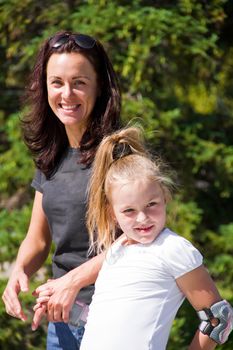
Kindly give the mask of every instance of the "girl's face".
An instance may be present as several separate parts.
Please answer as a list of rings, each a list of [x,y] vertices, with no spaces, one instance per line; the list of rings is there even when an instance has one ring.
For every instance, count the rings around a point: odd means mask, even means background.
[[[82,136],[86,129],[88,120],[95,104],[98,93],[97,75],[92,65],[89,60],[79,53],[66,53],[58,54],[54,53],[49,59],[47,66],[47,81],[48,101],[51,108],[55,114],[64,125],[70,142],[74,133],[80,142]]]
[[[114,217],[125,234],[128,237],[129,243],[134,243],[138,242],[144,244],[151,243],[159,234],[165,226],[166,216],[166,205],[163,191],[160,185],[154,181],[148,180],[133,180],[123,184],[117,183],[112,186],[111,197],[111,204]]]

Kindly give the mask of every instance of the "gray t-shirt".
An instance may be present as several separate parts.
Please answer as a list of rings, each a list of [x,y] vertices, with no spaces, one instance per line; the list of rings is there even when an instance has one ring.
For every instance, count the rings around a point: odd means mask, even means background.
[[[87,261],[87,252],[89,245],[89,241],[87,229],[85,223],[87,192],[87,186],[91,170],[84,165],[79,163],[80,151],[76,149],[68,148],[64,154],[56,171],[49,180],[45,176],[41,171],[37,170],[34,178],[32,182],[32,187],[43,194],[43,199],[42,203],[44,211],[47,217],[52,237],[55,244],[55,249],[52,266],[54,279],[60,277],[69,271]],[[82,301],[89,304],[95,287],[93,285],[81,290],[78,297]]]

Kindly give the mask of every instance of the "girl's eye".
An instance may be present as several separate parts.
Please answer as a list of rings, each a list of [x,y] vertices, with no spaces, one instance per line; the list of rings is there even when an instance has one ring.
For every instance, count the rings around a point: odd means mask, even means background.
[[[134,211],[134,209],[130,208],[128,208],[124,210],[123,213],[130,213]]]
[[[151,202],[146,206],[148,207],[152,207],[157,205],[157,202]]]

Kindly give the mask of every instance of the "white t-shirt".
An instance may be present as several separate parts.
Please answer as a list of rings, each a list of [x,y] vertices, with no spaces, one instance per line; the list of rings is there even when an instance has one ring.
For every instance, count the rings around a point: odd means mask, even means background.
[[[106,258],[95,285],[95,291],[90,308],[84,335],[81,345],[81,350],[165,350],[171,326],[175,316],[184,299],[184,296],[175,282],[176,278],[202,265],[202,256],[196,248],[187,240],[166,228],[151,244],[144,245],[139,243],[126,246],[122,245],[120,240],[114,244],[108,252]]]

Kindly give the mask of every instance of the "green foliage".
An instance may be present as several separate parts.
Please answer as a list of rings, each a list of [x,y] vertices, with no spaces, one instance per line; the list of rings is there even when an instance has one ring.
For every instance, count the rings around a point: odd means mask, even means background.
[[[16,209],[10,212],[6,210],[2,210],[0,213],[0,230],[1,234],[0,239],[0,264],[6,261],[12,261],[12,257],[16,256],[19,246],[25,235],[29,221],[31,213],[31,205],[22,207],[20,210]]]
[[[233,301],[232,287],[233,275],[232,241],[233,233],[232,215],[233,207],[233,111],[232,19],[233,7],[231,0],[196,1],[192,0],[162,1],[138,0],[64,1],[2,0],[0,4],[0,62],[1,66],[0,83],[0,210],[0,263],[14,259],[18,245],[25,235],[29,219],[33,193],[30,189],[30,183],[34,172],[33,163],[22,141],[19,118],[23,112],[20,105],[24,87],[37,50],[43,39],[62,29],[88,33],[100,39],[108,51],[119,77],[122,88],[123,104],[122,114],[125,123],[139,122],[144,126],[146,138],[152,150],[162,155],[177,172],[179,192],[169,207],[169,226],[192,241],[202,251],[207,266],[215,280],[223,297]],[[0,333],[0,348],[13,349],[20,347],[26,349],[43,348],[43,328],[38,332],[27,334],[28,326],[9,318],[0,307],[1,328]],[[197,324],[196,316],[186,302],[173,325],[168,350],[186,349]],[[231,336],[230,340],[223,349],[232,350],[233,341]],[[5,281],[0,281],[2,290]]]
[[[14,193],[18,189],[22,187],[28,186],[32,177],[34,170],[33,163],[22,140],[21,132],[20,131],[19,116],[17,113],[8,116],[8,118],[5,123],[1,125],[1,129],[0,130],[4,130],[4,133],[7,140],[7,144],[2,146],[7,148],[0,156],[0,176],[1,174],[0,192],[8,196]]]
[[[191,241],[195,240],[194,236],[197,230],[202,218],[202,210],[197,207],[197,203],[193,202],[188,202],[182,203],[179,197],[177,197],[169,204],[168,209],[168,227],[171,227],[174,231],[179,233],[186,238]]]

